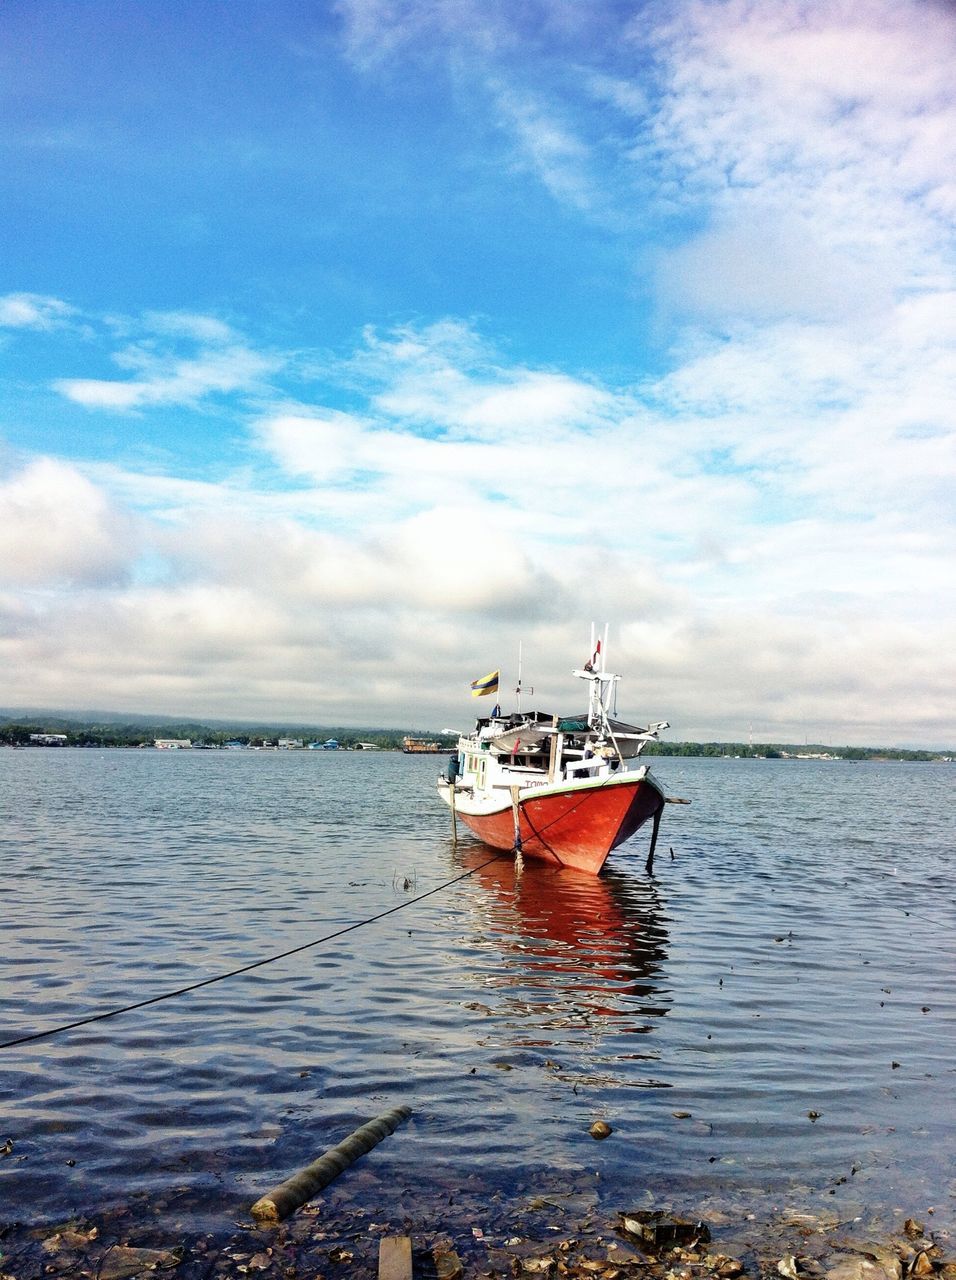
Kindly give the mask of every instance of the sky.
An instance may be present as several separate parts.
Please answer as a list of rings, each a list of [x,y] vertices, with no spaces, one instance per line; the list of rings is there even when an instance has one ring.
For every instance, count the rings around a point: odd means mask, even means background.
[[[622,674],[619,713],[635,721],[670,720],[675,738],[956,747],[956,271],[956,8],[933,0],[651,0],[344,0],[320,5],[292,0],[5,0],[0,30],[0,705],[318,724],[465,729],[486,704],[469,698],[470,681],[500,667],[503,707],[512,708],[520,642],[527,705],[567,713],[584,704],[570,672],[589,656],[590,626],[609,624],[608,665]]]

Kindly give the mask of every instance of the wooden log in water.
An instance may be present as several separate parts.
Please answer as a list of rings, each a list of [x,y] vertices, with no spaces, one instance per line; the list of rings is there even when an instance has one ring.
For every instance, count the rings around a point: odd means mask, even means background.
[[[279,1222],[306,1203],[360,1157],[388,1136],[412,1114],[410,1107],[402,1105],[364,1124],[336,1146],[330,1149],[311,1164],[280,1184],[258,1200],[251,1208],[252,1216],[262,1222]]]

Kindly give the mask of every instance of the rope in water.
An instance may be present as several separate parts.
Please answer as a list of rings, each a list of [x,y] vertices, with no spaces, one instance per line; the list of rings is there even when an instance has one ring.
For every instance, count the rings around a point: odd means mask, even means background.
[[[360,929],[416,904],[466,879],[498,859],[496,856],[433,888],[377,914],[343,927],[319,938],[231,970],[149,998],[75,1020],[71,1022],[22,1036],[0,1043],[0,1050],[6,1049],[52,1037],[74,1029],[109,1019],[162,1002],[243,974],[318,946]]]

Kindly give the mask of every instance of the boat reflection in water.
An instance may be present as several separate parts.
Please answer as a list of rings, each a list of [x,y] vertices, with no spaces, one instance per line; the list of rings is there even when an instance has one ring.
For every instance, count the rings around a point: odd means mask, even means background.
[[[616,871],[599,878],[528,860],[519,872],[513,858],[490,858],[486,845],[458,851],[463,868],[473,868],[483,893],[475,898],[482,946],[493,945],[499,954],[483,986],[498,993],[498,1012],[514,1019],[507,1041],[514,1047],[600,1046],[616,1060],[615,1075],[620,1073],[620,1060],[655,1058],[654,1052],[636,1052],[633,1041],[611,1045],[608,1038],[651,1032],[656,1021],[666,1015],[672,1005],[664,971],[668,939],[656,887],[645,879],[635,879]],[[657,1081],[632,1082],[654,1086]]]

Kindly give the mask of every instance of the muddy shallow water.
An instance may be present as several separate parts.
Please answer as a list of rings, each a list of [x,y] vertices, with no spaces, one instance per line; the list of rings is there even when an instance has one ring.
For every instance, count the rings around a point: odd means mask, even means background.
[[[694,801],[667,810],[653,879],[644,875],[645,832],[616,852],[599,880],[526,864],[521,872],[465,838],[453,849],[447,812],[432,794],[440,759],[368,753],[263,753],[28,750],[0,752],[0,857],[3,945],[0,961],[0,1041],[156,995],[291,948],[399,906],[383,919],[252,973],[62,1036],[0,1051],[0,1175],[0,1222],[39,1227],[101,1214],[153,1236],[231,1231],[258,1195],[374,1115],[407,1102],[413,1118],[328,1191],[324,1211],[375,1222],[421,1211],[479,1224],[542,1196],[583,1197],[597,1216],[659,1204],[739,1221],[805,1212],[897,1224],[901,1214],[926,1215],[943,1232],[956,1220],[956,1040],[953,765],[661,759],[653,765],[668,791]],[[603,1142],[588,1134],[597,1119],[613,1129]]]

